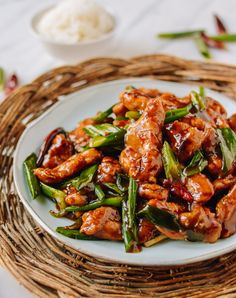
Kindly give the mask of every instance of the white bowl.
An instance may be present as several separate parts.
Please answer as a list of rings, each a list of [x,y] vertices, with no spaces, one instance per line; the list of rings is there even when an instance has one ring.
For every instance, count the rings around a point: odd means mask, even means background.
[[[83,41],[71,44],[55,41],[44,36],[38,31],[38,26],[39,22],[44,15],[55,6],[50,6],[38,12],[32,17],[31,22],[31,30],[33,33],[40,41],[47,51],[51,56],[70,63],[75,63],[85,59],[91,58],[96,56],[103,55],[104,49],[111,45],[111,41],[113,37],[117,27],[117,19],[114,14],[110,9],[106,9],[107,13],[113,17],[114,26],[112,30],[108,32],[93,40]]]

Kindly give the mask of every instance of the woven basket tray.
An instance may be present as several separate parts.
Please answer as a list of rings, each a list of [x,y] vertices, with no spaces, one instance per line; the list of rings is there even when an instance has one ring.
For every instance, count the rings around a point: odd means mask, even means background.
[[[68,94],[88,86],[111,80],[130,77],[149,77],[164,80],[195,83],[224,93],[236,99],[236,66],[220,64],[191,61],[164,55],[154,55],[133,58],[129,60],[106,58],[93,59],[74,66],[66,66],[55,69],[44,74],[28,85],[21,87],[8,97],[0,106],[0,130],[1,134],[0,155],[0,188],[1,192],[0,203],[0,262],[16,279],[38,297],[118,297],[122,296],[129,297],[236,297],[236,256],[234,252],[221,257],[200,263],[172,268],[144,267],[112,264],[83,254],[57,241],[39,227],[24,208],[18,197],[13,184],[12,167],[14,149],[20,136],[28,123],[36,118],[57,101],[58,96]]]

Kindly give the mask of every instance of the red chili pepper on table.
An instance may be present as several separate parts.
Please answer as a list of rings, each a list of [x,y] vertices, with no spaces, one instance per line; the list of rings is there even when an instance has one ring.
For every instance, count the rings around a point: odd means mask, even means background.
[[[210,38],[205,32],[201,32],[201,37],[207,46],[212,48],[221,49],[225,49],[225,47],[224,43],[220,41],[216,41]]]
[[[5,95],[7,96],[17,88],[18,84],[18,78],[16,74],[12,74],[7,80],[6,83],[5,88],[4,92],[5,90]]]
[[[41,146],[38,157],[36,163],[37,167],[40,167],[42,165],[44,158],[45,155],[48,151],[51,145],[53,140],[56,136],[57,135],[61,133],[65,134],[66,133],[64,129],[60,127],[55,129],[48,134],[44,140],[44,141]]]
[[[219,34],[223,34],[228,33],[226,28],[223,22],[218,15],[215,14],[214,17],[216,25],[218,35]]]

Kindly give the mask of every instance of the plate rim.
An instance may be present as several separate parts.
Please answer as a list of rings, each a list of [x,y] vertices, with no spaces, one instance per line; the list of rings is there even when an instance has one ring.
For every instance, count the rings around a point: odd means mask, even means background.
[[[122,261],[109,256],[104,257],[99,254],[95,252],[87,252],[86,249],[76,247],[70,242],[68,238],[62,236],[54,231],[44,222],[33,208],[24,197],[24,196],[21,192],[21,188],[17,180],[17,165],[16,167],[18,153],[22,143],[23,143],[25,136],[31,128],[32,129],[39,122],[46,117],[51,113],[59,106],[63,104],[66,98],[77,94],[79,95],[85,93],[89,90],[92,90],[101,87],[108,86],[121,83],[138,81],[136,82],[140,82],[149,81],[164,83],[169,83],[173,85],[184,86],[188,86],[194,88],[199,86],[195,84],[182,83],[169,81],[159,80],[152,78],[142,77],[144,78],[130,77],[125,79],[113,80],[85,87],[81,89],[66,95],[60,96],[58,101],[50,107],[38,117],[27,124],[17,143],[13,156],[13,180],[17,193],[21,200],[24,206],[36,222],[47,232],[53,237],[55,237],[57,240],[78,251],[92,257],[97,258],[107,263],[111,262],[114,263],[124,264],[136,266],[143,266],[148,267],[152,266],[157,267],[164,267],[177,266],[191,264],[207,260],[224,255],[225,254],[231,252],[236,249],[236,242],[224,248],[220,248],[213,252],[204,253],[199,256],[195,257],[186,258],[181,261],[168,261],[168,259],[158,263],[150,264],[143,262],[141,257],[139,262],[132,260],[128,260]],[[212,93],[219,94],[228,98],[226,95],[208,88],[204,88]],[[224,242],[224,239],[220,240]]]

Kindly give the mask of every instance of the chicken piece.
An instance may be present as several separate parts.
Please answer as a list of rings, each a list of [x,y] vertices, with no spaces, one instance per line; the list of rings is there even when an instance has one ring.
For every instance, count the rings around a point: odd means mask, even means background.
[[[119,104],[114,105],[112,111],[113,109],[113,113],[117,116],[125,116],[125,114],[128,110],[124,105],[122,102],[117,103]]]
[[[187,160],[193,156],[194,152],[200,149],[205,138],[205,136],[204,131],[202,131],[194,127],[193,127],[186,123],[179,121],[174,121],[174,122],[166,125],[165,128],[171,147],[174,152],[182,162],[186,161]]]
[[[145,218],[141,218],[139,221],[138,230],[138,235],[139,243],[142,244],[154,238],[157,233],[157,229],[154,224],[153,224],[146,219]]]
[[[163,187],[157,184],[141,184],[139,187],[139,193],[140,197],[150,200],[150,199],[167,200],[169,195],[169,191]]]
[[[206,107],[205,112],[207,113],[211,120],[211,122],[215,127],[220,128],[224,128],[229,126],[226,117],[227,119],[227,113],[224,107],[217,101],[209,97],[206,97]]]
[[[191,100],[190,96],[189,96],[182,98],[177,98],[174,94],[168,93],[163,93],[160,97],[160,99],[161,101],[165,112],[169,110],[180,108],[187,106],[189,103],[190,105]]]
[[[209,172],[212,175],[216,177],[221,176],[222,172],[222,166],[223,162],[221,158],[217,154],[213,154],[208,157],[208,164],[206,168]]]
[[[92,235],[98,238],[112,240],[122,240],[122,235],[120,217],[118,210],[116,208],[108,207],[99,207],[99,208],[87,212],[83,214],[82,218],[83,222],[80,230],[81,232],[86,234],[87,235]]]
[[[95,124],[95,122],[91,117],[80,122],[78,126],[74,130],[69,133],[69,137],[73,144],[77,152],[81,152],[83,149],[83,147],[88,145],[90,138],[90,136],[82,129],[86,126]]]
[[[126,119],[116,120],[116,118],[113,122],[113,125],[118,127],[120,128],[124,128],[125,126],[130,124],[131,122],[131,120],[130,119]]]
[[[101,153],[97,150],[93,148],[92,148],[83,152],[76,154],[72,156],[64,162],[56,167],[52,169],[46,168],[37,168],[34,170],[34,174],[38,177],[39,180],[47,184],[52,184],[61,182],[66,179],[77,173],[84,168],[95,163],[99,161],[102,157]]]
[[[162,209],[167,211],[173,214],[177,215],[181,213],[182,212],[186,211],[186,207],[183,205],[173,202],[169,202],[162,200],[156,199],[152,199],[148,201],[148,205]]]
[[[196,174],[190,177],[187,177],[185,183],[185,185],[192,196],[194,201],[194,203],[201,204],[203,204],[207,202],[212,197],[214,193],[214,189],[212,184],[206,176],[200,173],[201,174]]]
[[[165,114],[161,103],[157,98],[151,98],[148,102],[147,106],[141,117],[132,125],[128,129],[125,139],[125,148],[120,155],[120,162],[123,170],[135,179],[141,182],[149,182],[156,183],[156,177],[162,168],[162,160],[160,151],[162,146],[162,128],[164,124]]]
[[[213,182],[213,186],[216,193],[217,192],[223,191],[229,189],[235,185],[236,183],[236,177],[231,175],[230,175],[226,177],[221,179],[217,179]]]
[[[87,202],[87,197],[86,195],[82,195],[76,188],[70,185],[70,187],[69,185],[65,191],[66,192],[65,203],[70,206],[76,205],[81,206],[85,205]]]
[[[217,218],[222,224],[222,230],[221,237],[225,238],[230,236],[236,233],[236,185],[234,185],[230,192],[225,196],[217,203],[216,210]]]
[[[116,174],[121,172],[121,167],[119,163],[119,161],[112,157],[108,156],[107,156],[103,158],[101,163],[98,168],[97,181],[99,183],[114,183],[116,180]]]
[[[124,107],[128,110],[135,111],[141,111],[145,110],[147,104],[150,98],[154,98],[160,95],[160,92],[156,89],[151,89],[139,88],[137,89],[135,88],[130,90],[126,90],[120,94],[120,101]],[[113,110],[115,113],[114,109]]]
[[[68,140],[64,134],[58,134],[54,138],[50,147],[47,154],[44,157],[43,164],[42,162],[42,167],[47,168],[53,168],[57,166],[66,160],[71,156],[73,155],[74,148],[72,142]]]
[[[236,114],[234,114],[228,119],[228,123],[231,129],[236,133]]]
[[[180,214],[179,219],[181,224],[185,229],[194,231],[194,232],[202,234],[204,242],[213,243],[217,241],[220,237],[222,228],[220,223],[219,223],[215,217],[215,214],[213,213],[207,208],[196,205],[192,210],[191,212],[187,212],[183,213]]]

